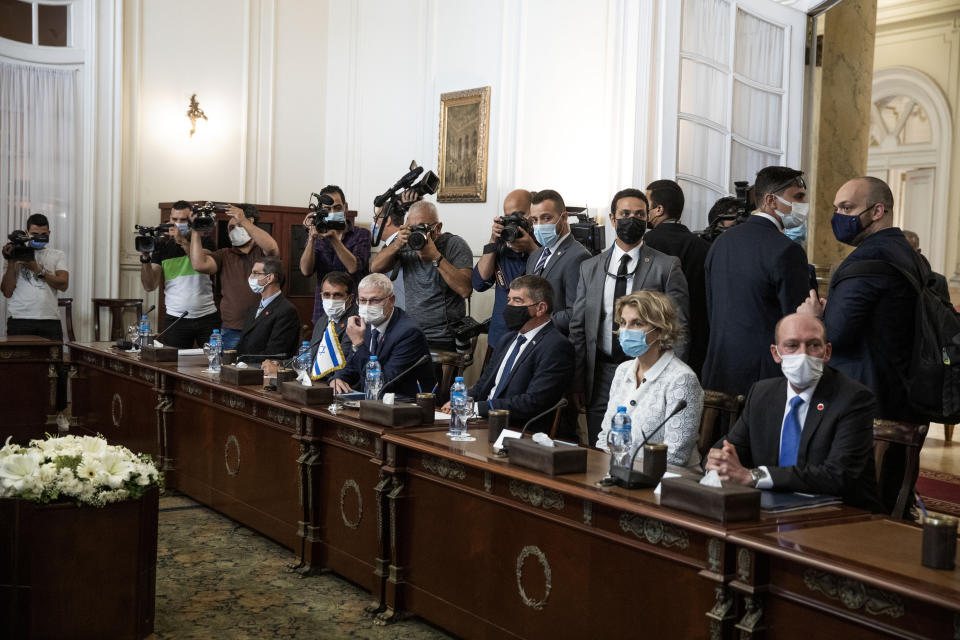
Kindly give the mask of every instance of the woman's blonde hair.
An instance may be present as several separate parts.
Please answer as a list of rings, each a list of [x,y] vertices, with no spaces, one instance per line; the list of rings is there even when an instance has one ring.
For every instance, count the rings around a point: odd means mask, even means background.
[[[680,323],[674,302],[669,296],[661,292],[644,290],[626,295],[616,300],[614,317],[617,323],[622,324],[622,308],[629,306],[636,310],[642,324],[649,325],[660,331],[658,345],[665,350],[674,348],[683,338],[683,329]]]

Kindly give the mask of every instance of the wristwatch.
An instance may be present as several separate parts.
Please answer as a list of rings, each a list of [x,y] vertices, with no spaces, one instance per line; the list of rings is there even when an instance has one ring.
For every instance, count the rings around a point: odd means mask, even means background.
[[[759,483],[764,477],[764,473],[758,468],[753,468],[749,470],[753,481],[753,486],[757,487]]]
[[[490,253],[494,253],[497,249],[497,243],[489,243],[484,245],[482,253],[486,255]]]
[[[151,260],[150,256],[145,256],[141,255],[140,258],[140,263],[143,264],[148,264],[152,261]]]
[[[441,255],[440,257],[435,260],[431,261],[433,266],[436,268],[439,268],[439,264],[444,260],[443,256]]]

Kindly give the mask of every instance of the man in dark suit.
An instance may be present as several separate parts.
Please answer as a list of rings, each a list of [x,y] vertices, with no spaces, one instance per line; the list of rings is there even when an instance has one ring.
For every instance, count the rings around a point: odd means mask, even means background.
[[[318,318],[313,331],[310,343],[311,351],[311,357],[315,359],[318,348],[329,324],[333,322],[335,327],[336,335],[341,345],[344,345],[348,318],[359,315],[358,307],[351,292],[353,281],[351,276],[345,272],[331,271],[324,276],[321,283],[321,296],[323,311]]]
[[[542,276],[548,280],[554,291],[554,309],[551,318],[558,329],[565,335],[569,332],[570,319],[574,302],[576,298],[580,264],[590,256],[590,252],[574,238],[570,231],[565,204],[559,193],[553,190],[543,190],[532,194],[529,220],[533,228],[535,238],[540,247],[529,256],[525,274]]]
[[[607,407],[609,392],[617,366],[628,358],[623,352],[615,335],[614,306],[616,300],[626,294],[641,290],[651,290],[667,293],[676,305],[678,317],[683,327],[687,326],[689,314],[688,287],[678,258],[666,255],[648,246],[644,240],[648,207],[646,195],[638,189],[625,189],[616,194],[611,203],[611,217],[616,229],[617,239],[611,248],[581,263],[576,301],[570,325],[570,338],[577,356],[573,400],[576,406],[586,408],[589,444],[595,443],[601,429],[601,423]],[[682,359],[687,355],[685,346],[677,352]]]
[[[648,224],[652,228],[644,235],[644,244],[665,254],[679,258],[688,288],[690,309],[687,342],[687,363],[700,378],[709,336],[709,325],[707,320],[705,275],[704,266],[709,244],[682,224],[680,220],[684,205],[684,194],[679,185],[671,180],[657,180],[646,186],[646,195],[649,202]]]
[[[299,335],[299,318],[295,307],[281,293],[284,277],[283,267],[279,258],[268,256],[254,263],[248,281],[250,288],[261,297],[259,305],[249,311],[237,349],[239,357],[245,354],[257,355],[274,354],[286,357],[296,354]]]
[[[769,346],[773,360],[782,366],[784,377],[761,380],[750,389],[743,412],[729,434],[709,452],[705,469],[717,471],[722,482],[780,491],[793,491],[840,496],[846,504],[876,512],[884,512],[877,491],[873,458],[873,421],[876,405],[873,395],[865,386],[823,365],[831,359],[831,347],[823,323],[811,315],[797,313],[784,318],[776,327],[776,344]]]
[[[365,386],[365,367],[372,355],[377,356],[382,372],[382,379],[385,385],[394,380],[422,357],[427,356],[426,360],[418,367],[384,391],[413,397],[418,391],[418,383],[424,391],[434,388],[435,378],[426,337],[413,318],[407,315],[402,308],[396,307],[392,280],[382,273],[372,273],[363,278],[358,286],[358,314],[347,319],[346,334],[348,340],[343,349],[348,358],[345,367],[334,374],[331,380],[331,385],[336,393],[345,393],[355,390],[363,390]]]
[[[509,409],[511,425],[521,428],[527,420],[548,409],[559,401],[567,390],[574,366],[574,350],[567,338],[550,322],[553,305],[553,291],[548,281],[540,276],[524,275],[516,278],[510,285],[504,317],[508,331],[496,346],[494,358],[470,393],[477,403],[477,411],[480,416],[487,417],[491,409]],[[550,432],[554,418],[553,414],[547,414],[530,426],[529,430]],[[574,436],[573,425],[562,425],[557,434],[568,439]],[[449,402],[441,410],[449,411]]]
[[[758,172],[754,188],[758,208],[746,221],[727,230],[714,241],[706,260],[706,296],[710,334],[702,376],[702,388],[732,394],[745,394],[752,384],[758,380],[781,375],[775,363],[765,356],[767,347],[773,340],[774,327],[780,318],[793,312],[809,291],[806,251],[783,234],[784,225],[795,226],[806,203],[806,191],[801,172],[787,167],[768,167]]]

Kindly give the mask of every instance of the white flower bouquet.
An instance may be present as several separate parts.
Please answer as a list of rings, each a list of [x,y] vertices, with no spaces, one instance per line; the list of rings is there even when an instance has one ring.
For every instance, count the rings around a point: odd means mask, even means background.
[[[45,440],[31,440],[27,447],[10,443],[10,437],[0,452],[0,498],[12,498],[44,503],[59,501],[74,501],[80,505],[101,506],[115,502],[138,499],[152,487],[162,485],[162,476],[148,455],[138,455],[121,446],[109,445],[103,437],[75,436],[49,437]]]

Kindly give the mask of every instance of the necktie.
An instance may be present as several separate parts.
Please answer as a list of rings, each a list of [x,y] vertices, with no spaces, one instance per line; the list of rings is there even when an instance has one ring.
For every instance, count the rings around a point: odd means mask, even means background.
[[[614,311],[616,302],[622,296],[626,295],[627,285],[627,268],[631,258],[629,254],[624,254],[621,259],[617,274],[614,292],[614,306],[610,309],[611,323],[611,331],[617,331],[618,327],[615,317]],[[614,358],[618,360],[623,360],[627,359],[621,347],[618,339],[614,337],[611,351]]]
[[[499,382],[492,398],[496,398],[501,391],[509,377],[516,358],[522,346],[526,342],[526,338],[522,335],[518,335],[515,344],[508,357]]]
[[[371,344],[370,353],[373,355],[379,355],[379,352],[381,344],[381,335],[378,329],[373,328],[371,332]]]
[[[547,261],[551,253],[550,249],[545,247],[540,258],[539,259],[535,268],[535,275],[540,276],[545,267]]]
[[[255,317],[258,318],[261,314],[265,308],[262,303],[258,306]]]
[[[790,404],[790,409],[784,420],[781,438],[779,460],[779,466],[793,466],[797,464],[797,460],[800,440],[801,436],[801,426],[799,420],[799,408],[805,400],[799,395],[791,399]]]

